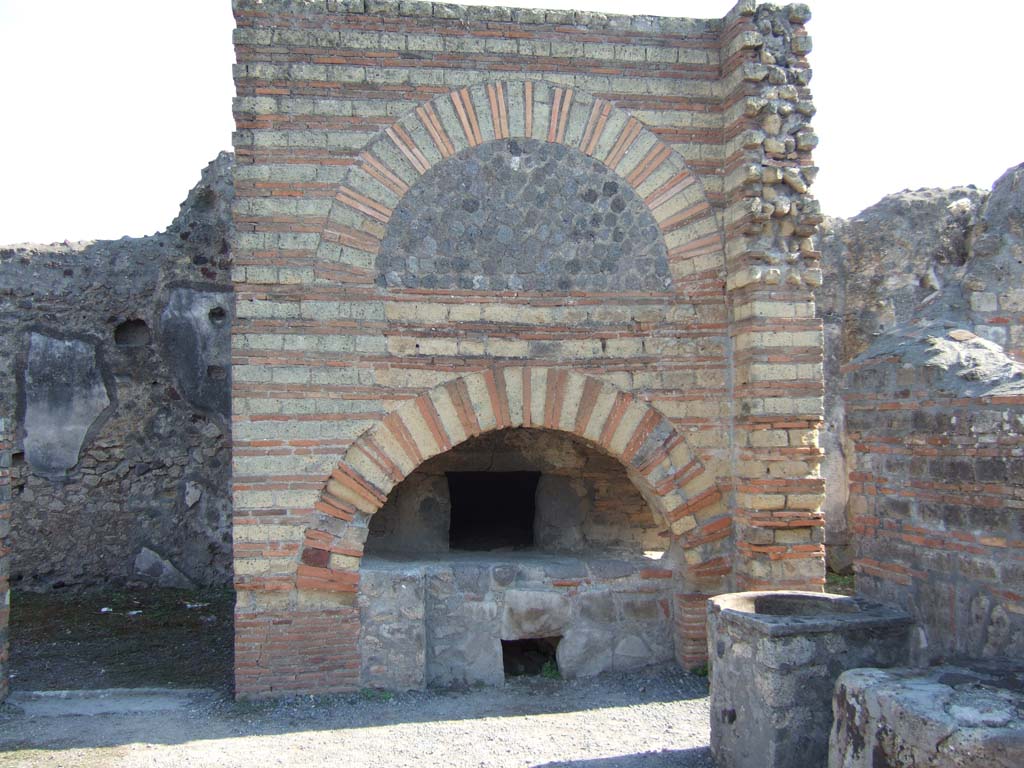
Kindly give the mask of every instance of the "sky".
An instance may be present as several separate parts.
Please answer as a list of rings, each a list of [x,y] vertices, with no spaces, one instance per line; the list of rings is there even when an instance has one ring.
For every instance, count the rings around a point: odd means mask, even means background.
[[[231,146],[233,92],[230,0],[0,0],[0,67],[4,109],[0,119],[0,244],[115,238],[151,234],[167,227],[207,162]],[[1024,161],[1021,121],[1024,111],[1015,87],[1024,4],[1005,0],[812,0],[812,90],[818,111],[812,122],[821,140],[814,157],[820,172],[813,191],[829,215],[852,216],[886,194],[909,188],[971,184],[987,189],[1006,168]],[[724,16],[734,0],[527,0],[514,5],[711,18]]]

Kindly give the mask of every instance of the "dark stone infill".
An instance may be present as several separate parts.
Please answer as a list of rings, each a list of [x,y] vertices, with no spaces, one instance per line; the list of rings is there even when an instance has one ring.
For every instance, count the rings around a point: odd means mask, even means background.
[[[626,290],[665,291],[670,285],[666,249],[657,224],[644,204],[622,179],[600,163],[571,148],[530,139],[489,142],[440,163],[427,172],[408,193],[394,212],[377,261],[378,283],[390,287],[514,291],[609,291]]]

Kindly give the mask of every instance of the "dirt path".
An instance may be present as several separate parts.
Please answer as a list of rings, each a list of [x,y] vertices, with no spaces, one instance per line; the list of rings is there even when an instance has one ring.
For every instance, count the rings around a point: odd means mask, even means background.
[[[481,768],[613,768],[710,767],[706,681],[667,665],[630,674],[608,675],[584,681],[561,681],[522,677],[502,687],[389,695],[370,691],[351,696],[306,698],[270,703],[235,703],[218,692],[177,693],[179,704],[155,711],[114,714],[66,714],[81,709],[73,702],[32,715],[33,704],[6,706],[0,717],[0,766],[67,766],[132,768],[146,766],[296,766],[338,765],[347,768],[384,768],[450,766]]]

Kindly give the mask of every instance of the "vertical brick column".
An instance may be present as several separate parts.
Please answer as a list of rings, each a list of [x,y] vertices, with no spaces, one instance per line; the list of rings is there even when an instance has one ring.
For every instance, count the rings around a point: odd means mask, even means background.
[[[680,665],[686,669],[693,669],[707,662],[708,657],[707,640],[707,601],[710,595],[702,592],[696,593],[681,593],[676,595],[675,612],[676,634],[676,658]]]
[[[11,447],[9,431],[10,421],[0,415],[0,702],[6,699],[9,689],[8,676],[9,640],[10,592],[9,584],[10,550],[8,544],[11,511],[10,500],[10,481]]]
[[[742,1],[726,19],[722,40],[726,159],[727,292],[729,297],[734,361],[734,474],[737,589],[785,588],[820,589],[824,582],[823,483],[817,470],[821,455],[816,434],[822,419],[822,329],[814,314],[813,290],[822,280],[813,238],[821,217],[817,202],[807,192],[816,172],[810,153],[818,140],[807,122],[814,111],[808,87],[810,72],[805,57],[811,46],[803,25],[811,15],[805,5],[792,5],[781,9]]]

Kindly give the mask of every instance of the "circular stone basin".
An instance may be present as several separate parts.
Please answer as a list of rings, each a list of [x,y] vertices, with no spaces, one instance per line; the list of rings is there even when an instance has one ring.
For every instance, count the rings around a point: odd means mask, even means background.
[[[851,597],[805,592],[777,592],[763,593],[740,593],[727,607],[733,610],[743,611],[760,615],[779,616],[822,616],[836,613],[845,614],[857,613],[862,610],[861,606]]]
[[[858,597],[809,592],[779,590],[767,592],[743,592],[716,596],[710,600],[712,612],[721,616],[723,620],[745,624],[755,631],[774,635],[829,631],[845,631],[878,624],[909,623],[909,617],[902,612]]]

